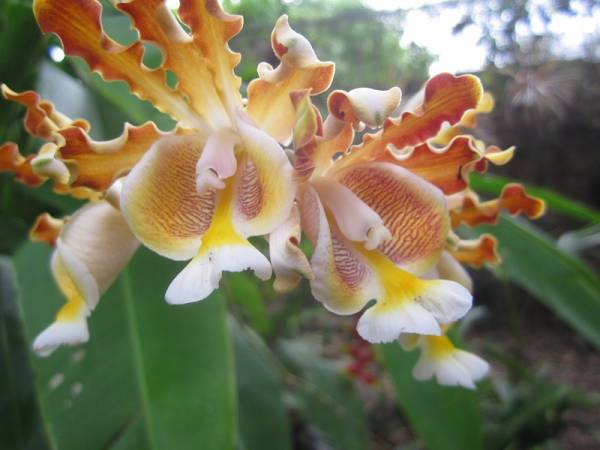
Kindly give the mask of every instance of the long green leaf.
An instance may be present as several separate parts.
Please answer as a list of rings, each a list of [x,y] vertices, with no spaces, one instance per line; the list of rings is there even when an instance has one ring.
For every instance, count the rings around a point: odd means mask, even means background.
[[[561,214],[580,220],[595,223],[600,223],[600,212],[597,211],[581,203],[563,196],[551,190],[529,185],[526,185],[527,193],[543,199],[549,208]],[[499,195],[503,187],[507,184],[514,181],[504,177],[489,174],[483,175],[475,173],[470,175],[470,183],[472,188],[478,192],[495,195]]]
[[[418,434],[429,450],[476,450],[482,448],[483,436],[481,419],[475,393],[462,388],[441,386],[434,381],[423,382],[415,380],[411,373],[418,356],[417,351],[408,353],[402,350],[398,344],[388,344],[377,347],[393,380],[399,404],[406,415],[414,430]]]
[[[498,273],[517,283],[552,309],[599,348],[600,346],[600,278],[582,262],[558,248],[554,241],[532,225],[519,220],[503,216],[496,226],[480,226],[478,230],[492,233],[498,237],[502,263],[497,270]]]
[[[142,248],[118,281],[106,294],[90,319],[90,342],[84,346],[59,350],[49,358],[34,358],[33,362],[38,381],[42,410],[54,447],[61,450],[119,449],[123,450],[156,449],[204,449],[225,450],[234,448],[236,415],[232,351],[225,319],[225,305],[218,294],[200,303],[179,307],[168,306],[163,299],[163,293],[177,270],[175,265]],[[20,300],[28,331],[29,340],[47,324],[62,301],[51,279],[48,268],[49,251],[39,244],[28,244],[15,258],[20,288]]]
[[[240,436],[243,450],[291,450],[290,429],[287,418],[287,413],[283,400],[283,382],[281,378],[281,371],[274,357],[259,336],[251,330],[243,327],[231,319],[230,327],[234,341],[237,381]]]

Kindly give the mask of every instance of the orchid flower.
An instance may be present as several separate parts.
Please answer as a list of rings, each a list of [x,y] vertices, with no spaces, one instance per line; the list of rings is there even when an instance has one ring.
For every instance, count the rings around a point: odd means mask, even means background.
[[[50,177],[57,191],[93,201],[76,213],[54,239],[56,246],[52,259],[53,274],[68,303],[57,314],[56,322],[38,336],[33,347],[47,354],[59,345],[86,342],[88,335],[85,320],[105,290],[132,255],[138,241],[168,259],[191,260],[166,289],[167,302],[177,304],[201,300],[218,287],[223,271],[253,270],[260,279],[271,278],[271,262],[247,240],[250,236],[268,235],[288,219],[293,206],[296,190],[288,157],[281,146],[290,140],[296,115],[289,94],[297,89],[310,89],[315,95],[329,88],[334,73],[334,63],[321,62],[306,39],[292,30],[285,15],[278,20],[272,35],[272,47],[281,64],[274,68],[263,62],[258,68],[259,77],[249,84],[247,101],[240,94],[241,79],[233,72],[241,57],[230,50],[227,42],[242,29],[242,17],[225,14],[217,0],[183,0],[176,16],[162,0],[135,0],[115,3],[115,7],[131,19],[140,39],[125,47],[104,34],[101,23],[102,7],[98,1],[35,0],[33,10],[42,31],[58,35],[67,54],[83,58],[103,79],[125,81],[132,93],[178,121],[176,129],[165,133],[149,122],[137,127],[127,123],[121,136],[110,141],[93,141],[88,134],[90,125],[85,120],[70,120],[32,91],[17,94],[4,85],[1,90],[6,99],[23,104],[27,109],[24,125],[28,132],[47,141],[35,156],[22,157],[12,142],[0,147],[0,170],[12,171],[20,181],[34,187]],[[163,63],[152,71],[143,65],[143,42],[152,42],[162,50]],[[178,83],[173,90],[166,83],[167,72],[175,73]],[[273,232],[270,247],[286,246]]]
[[[51,178],[55,191],[90,201],[72,216],[61,221],[42,214],[34,226],[31,237],[54,246],[50,268],[66,300],[53,323],[36,338],[33,348],[46,355],[60,345],[84,342],[88,339],[87,317],[141,243],[167,259],[190,261],[166,289],[166,300],[173,305],[202,300],[218,287],[223,272],[251,269],[263,281],[275,274],[274,289],[287,292],[307,277],[314,297],[333,313],[347,315],[362,312],[356,331],[368,342],[411,341],[423,350],[414,375],[421,380],[435,376],[440,383],[470,387],[488,371],[487,363],[472,354],[456,349],[445,333],[449,326],[462,318],[472,305],[472,280],[462,264],[478,267],[498,262],[497,241],[489,234],[469,241],[459,238],[457,227],[496,222],[501,210],[536,218],[543,213],[544,204],[515,183],[506,187],[498,199],[483,201],[469,188],[469,173],[510,162],[515,148],[501,150],[463,133],[476,125],[477,115],[489,112],[494,104],[476,76],[441,74],[430,79],[417,99],[402,107],[399,87],[383,91],[366,88],[332,92],[327,99],[328,115],[324,121],[310,98],[327,90],[333,81],[334,63],[320,61],[306,38],[292,30],[285,15],[276,22],[271,41],[279,66],[260,63],[257,78],[249,83],[245,100],[240,93],[241,81],[233,71],[241,58],[227,44],[242,28],[242,17],[225,14],[217,0],[182,0],[177,15],[161,0],[114,1],[115,7],[130,18],[139,38],[125,47],[104,34],[101,23],[102,8],[98,0],[34,0],[34,13],[42,31],[58,35],[67,54],[80,57],[107,81],[123,80],[134,94],[175,119],[178,126],[165,133],[150,122],[137,126],[125,124],[122,135],[110,141],[95,141],[89,136],[90,126],[85,120],[68,118],[32,91],[17,93],[2,85],[3,97],[26,106],[25,129],[45,142],[36,155],[22,156],[13,142],[0,146],[0,170],[13,172],[17,180],[34,188]],[[163,58],[161,66],[151,70],[143,65],[144,41],[159,46]],[[247,240],[254,235],[268,238],[270,261]],[[314,247],[310,259],[299,247],[304,232]],[[177,77],[174,89],[166,82],[169,73]],[[283,146],[291,145],[291,160]]]
[[[376,343],[394,341],[407,334],[422,335],[425,343],[446,342],[442,330],[465,315],[471,305],[472,281],[460,262],[475,266],[498,261],[495,238],[485,235],[474,241],[460,240],[452,229],[462,224],[494,223],[503,208],[514,214],[523,212],[533,219],[543,212],[543,202],[527,195],[520,185],[508,185],[499,199],[481,202],[468,187],[468,174],[474,170],[485,171],[489,163],[500,165],[508,162],[514,154],[514,148],[503,150],[480,142],[455,130],[464,124],[473,125],[477,114],[488,112],[490,99],[475,76],[441,74],[430,79],[424,88],[421,103],[397,117],[391,115],[399,109],[401,93],[398,87],[383,91],[361,88],[349,92],[335,91],[328,96],[328,115],[325,121],[311,102],[307,91],[293,92],[292,97],[298,113],[294,134],[295,164],[301,225],[313,245],[311,290],[314,296],[329,310],[339,314],[354,314],[364,310],[356,329],[364,340]],[[471,386],[466,377],[460,382],[441,376],[438,381]],[[374,132],[363,134],[359,144],[353,145],[356,132],[368,128]],[[305,269],[298,263],[298,274]],[[481,370],[471,378],[478,379]]]

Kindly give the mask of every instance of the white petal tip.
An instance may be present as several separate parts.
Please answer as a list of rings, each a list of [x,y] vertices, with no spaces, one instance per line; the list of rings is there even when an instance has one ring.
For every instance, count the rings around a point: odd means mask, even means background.
[[[366,311],[359,320],[357,326],[357,331],[362,338],[372,343],[385,343],[392,342],[398,339],[402,333],[414,333],[424,335],[441,335],[441,330],[437,322],[432,315],[419,305],[409,301],[400,304],[396,307],[391,307],[385,304],[377,304]]]
[[[89,333],[86,320],[82,318],[72,321],[58,321],[53,323],[37,336],[33,343],[33,350],[40,356],[44,357],[48,356],[60,346],[65,345],[75,345],[87,342],[89,339]]]
[[[435,319],[441,323],[451,323],[456,321],[463,317],[470,309],[472,305],[472,294],[463,286],[457,282],[445,280],[435,280],[428,282],[426,289],[418,299],[419,303],[435,317]]]

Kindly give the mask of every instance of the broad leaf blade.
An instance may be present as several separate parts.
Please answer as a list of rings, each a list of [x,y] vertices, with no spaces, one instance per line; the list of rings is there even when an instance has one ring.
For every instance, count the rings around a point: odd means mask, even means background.
[[[478,230],[489,232],[498,237],[502,264],[497,270],[502,275],[521,286],[552,309],[599,348],[600,346],[600,279],[585,264],[558,248],[554,241],[532,225],[509,217],[502,217],[496,226],[481,226]]]
[[[272,354],[258,335],[249,329],[241,326],[232,319],[230,325],[234,343],[236,366],[239,413],[239,430],[244,450],[291,450],[290,431],[287,417],[287,413],[283,400],[283,383],[281,377],[281,370]]]
[[[176,265],[141,249],[119,280],[104,297],[90,320],[91,341],[84,346],[59,350],[49,358],[34,358],[43,413],[56,448],[67,450],[118,448],[124,450],[177,448],[182,449],[233,449],[235,433],[235,398],[233,374],[233,361],[225,319],[225,304],[217,295],[200,303],[181,307],[168,306],[163,299],[163,293],[177,270]],[[53,284],[48,268],[49,251],[40,244],[30,244],[17,254],[16,263],[19,279],[21,303],[29,333],[29,340],[49,323],[62,299]]]
[[[399,404],[410,422],[414,431],[418,434],[429,450],[476,450],[482,448],[483,436],[481,419],[475,393],[466,389],[455,387],[440,386],[434,381],[421,382],[413,378],[411,371],[416,363],[418,352],[414,351],[409,353],[402,350],[398,344],[387,344],[378,347],[387,368],[393,380]]]

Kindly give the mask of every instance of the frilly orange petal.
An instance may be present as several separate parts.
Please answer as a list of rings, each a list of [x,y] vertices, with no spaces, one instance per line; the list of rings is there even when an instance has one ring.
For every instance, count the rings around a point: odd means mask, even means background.
[[[29,155],[25,157],[21,155],[16,144],[8,141],[7,143],[0,145],[0,172],[9,172],[14,174],[16,180],[30,187],[36,187],[41,185],[46,180],[32,170],[31,162],[35,155]]]
[[[109,188],[115,179],[129,172],[153,143],[166,134],[161,132],[152,122],[148,122],[138,127],[129,124],[125,125],[123,133],[115,139],[107,141],[94,141],[82,129],[74,127],[63,129],[58,133],[64,138],[64,144],[59,148],[58,157],[67,164],[73,175],[74,180],[69,185],[73,187],[85,187],[98,192],[104,192]]]
[[[192,37],[183,28],[163,0],[134,0],[117,4],[117,8],[130,16],[140,34],[141,39],[155,43],[161,48],[164,58],[162,68],[171,70],[177,75],[178,81],[177,89],[189,98],[190,106],[208,122],[217,127],[228,126],[228,120],[225,107],[226,96],[233,94],[231,109],[242,105],[239,93],[239,79],[233,76],[233,68],[240,59],[228,50],[226,42],[228,38],[225,34],[226,22],[218,16],[218,11],[213,10],[212,2],[183,2],[180,11],[182,18],[194,25]],[[223,76],[220,64],[226,64],[225,73],[229,72],[230,78],[225,86],[219,76]],[[221,53],[228,53],[233,61],[222,61]],[[198,23],[204,24],[201,31]],[[222,51],[216,51],[219,46]]]
[[[13,91],[7,86],[2,83],[1,88],[2,94],[5,99],[21,104],[26,107],[26,114],[23,122],[25,128],[28,133],[46,140],[52,140],[54,132],[64,127],[75,126],[81,128],[85,131],[89,131],[90,127],[89,123],[82,119],[71,120],[56,110],[51,102],[42,100],[37,92],[31,91],[17,92]]]
[[[340,160],[339,166],[347,166],[358,160],[375,160],[385,153],[387,148],[391,147],[401,151],[405,148],[418,145],[437,135],[443,124],[447,123],[451,125],[458,123],[466,111],[475,108],[479,102],[482,94],[482,87],[478,77],[471,75],[456,76],[446,73],[442,73],[430,79],[425,88],[423,104],[414,112],[404,112],[399,119],[388,118],[385,122],[383,130],[376,134],[365,136],[363,143],[353,149],[351,154]]]
[[[293,139],[295,158],[294,162],[295,176],[298,180],[305,180],[314,175],[319,176],[323,174],[333,165],[336,154],[342,154],[352,143],[354,136],[354,130],[351,122],[343,122],[330,115],[324,124],[318,110],[311,102],[308,90],[294,91],[291,95],[292,102],[296,110],[296,120],[294,128]]]
[[[451,211],[452,226],[455,227],[464,224],[472,227],[481,224],[492,224],[496,222],[502,209],[513,215],[524,214],[531,219],[535,219],[541,216],[545,211],[545,202],[538,198],[528,195],[522,185],[516,183],[512,183],[505,186],[497,199],[481,202],[472,196],[465,196],[462,202],[462,206]]]
[[[501,259],[497,249],[497,241],[495,237],[489,234],[484,234],[475,240],[462,240],[458,242],[456,248],[450,250],[450,253],[460,262],[479,269],[484,263],[488,263],[494,265],[499,263]]]
[[[474,139],[469,136],[457,136],[444,148],[433,147],[429,142],[414,147],[408,148],[402,153],[391,148],[377,160],[393,163],[407,169],[441,189],[447,196],[464,190],[468,184],[468,173],[474,170],[482,172],[486,170],[488,160],[497,165],[502,165],[509,161],[514,152],[514,147],[503,151],[496,146],[481,150]]]
[[[30,231],[30,239],[35,242],[44,242],[51,246],[55,246],[57,240],[62,229],[65,224],[65,220],[52,217],[49,213],[43,213],[38,216]]]
[[[128,84],[132,92],[140,98],[152,102],[156,108],[191,126],[202,129],[206,126],[201,119],[193,114],[182,96],[170,89],[166,83],[166,73],[165,69],[149,70],[142,64],[144,48],[140,40],[128,46],[121,45],[113,40],[104,33],[101,22],[102,6],[97,0],[82,0],[66,2],[62,0],[35,0],[33,6],[34,13],[40,27],[44,33],[55,33],[60,39],[67,54],[83,58],[92,70],[98,72],[105,80],[121,80]]]
[[[291,135],[295,120],[294,107],[290,98],[290,93],[297,90],[310,89],[312,95],[317,95],[328,89],[332,81],[334,73],[334,64],[330,62],[321,62],[317,57],[308,40],[303,36],[295,32],[289,25],[287,16],[283,15],[277,22],[272,34],[272,43],[273,49],[280,62],[279,66],[275,69],[266,63],[261,63],[258,68],[259,78],[251,81],[248,87],[248,102],[247,113],[261,128],[282,143],[287,143]]]

